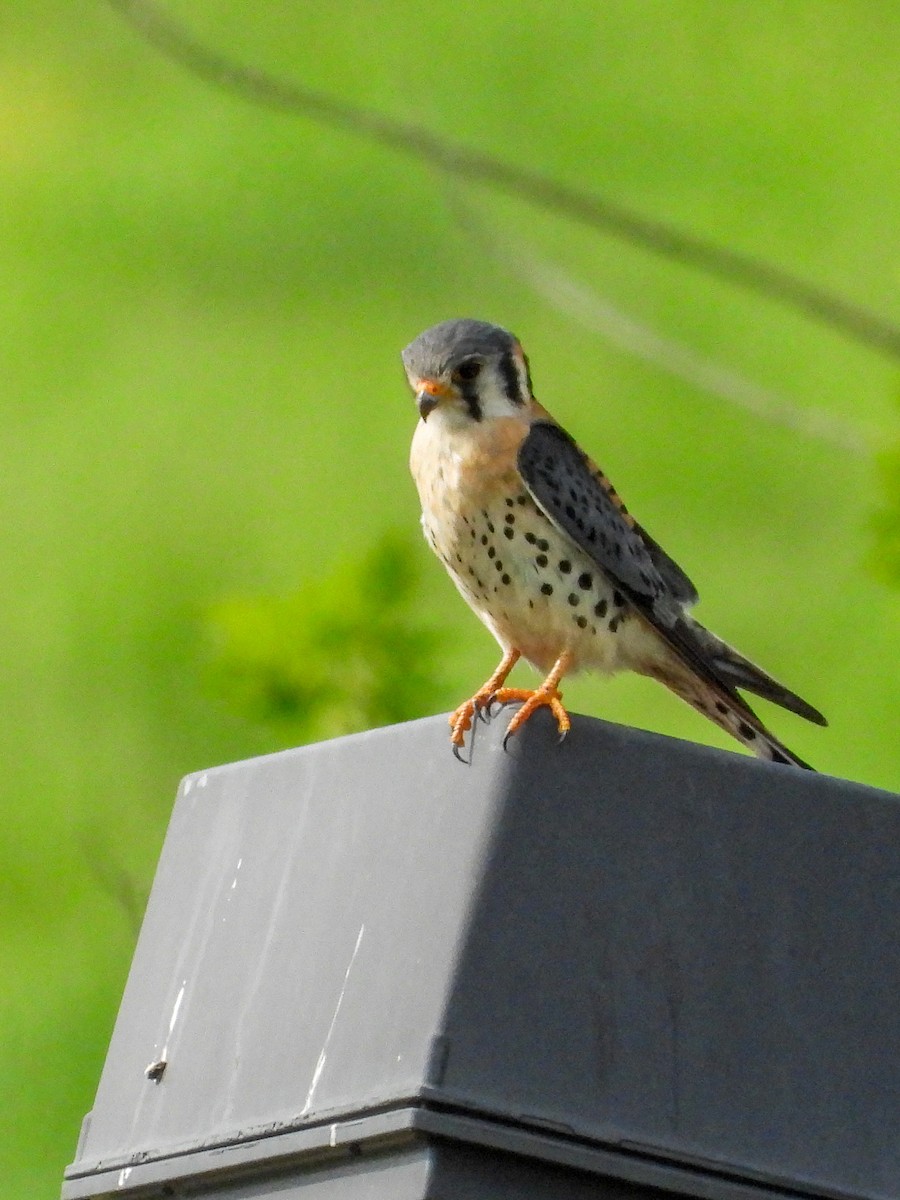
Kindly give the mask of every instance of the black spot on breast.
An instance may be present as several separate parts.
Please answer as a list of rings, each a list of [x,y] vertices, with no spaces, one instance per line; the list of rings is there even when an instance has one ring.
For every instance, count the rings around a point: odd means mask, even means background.
[[[509,507],[513,507],[515,502],[512,498],[506,497],[505,504]]]
[[[578,627],[582,629],[586,628],[587,624],[587,619],[583,616],[578,616],[576,619],[576,623]]]
[[[503,564],[501,560],[497,559],[494,563],[495,568],[498,572],[502,572],[503,568]]]
[[[482,545],[485,546],[488,544],[489,539],[487,535],[482,535],[480,540]]]
[[[618,607],[622,607],[624,604],[624,598],[619,590],[614,590],[613,595],[613,602],[614,606]]]
[[[507,513],[505,517],[505,523],[511,525],[515,523],[515,514],[511,513]]]
[[[620,617],[616,616],[609,621],[608,628],[611,633],[615,633],[619,627],[620,621]]]
[[[488,519],[487,526],[490,533],[495,533],[495,527],[492,522]]]
[[[583,590],[590,590],[593,584],[593,579],[591,574],[587,572],[580,574],[578,581],[579,587]]]
[[[521,506],[527,505],[528,499],[527,495],[523,494],[517,497],[517,503]]]
[[[606,615],[608,607],[607,600],[604,598],[597,603],[594,608],[594,613],[598,618],[603,619]]]
[[[501,581],[504,585],[508,585],[511,581],[511,577],[505,573],[501,577]]]
[[[579,596],[575,593],[570,593],[568,597],[568,603],[573,607],[578,605],[580,601]]]
[[[560,572],[564,574],[570,573],[572,569],[572,565],[570,561],[565,559],[559,561],[558,567]]]
[[[541,587],[541,591],[544,595],[548,596],[553,594],[553,589],[552,585],[548,583],[544,583]]]
[[[514,536],[514,531],[511,527],[507,526],[503,531],[505,536],[508,540],[512,540]]]
[[[537,540],[536,535],[532,532],[528,531],[525,535],[525,539],[529,544],[534,545]]]
[[[547,555],[543,554],[536,555],[535,561],[536,565],[540,568],[545,568],[548,564],[548,560]]]
[[[547,552],[549,549],[549,542],[545,539],[542,538],[537,540],[536,544],[538,549],[543,552]]]
[[[496,554],[496,549],[492,544],[488,549],[488,557],[491,559],[495,558]]]

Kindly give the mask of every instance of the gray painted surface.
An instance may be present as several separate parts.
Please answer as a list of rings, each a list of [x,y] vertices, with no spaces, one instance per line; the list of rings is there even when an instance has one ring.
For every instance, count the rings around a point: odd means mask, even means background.
[[[504,718],[479,728],[471,767],[452,759],[441,717],[223,767],[189,777],[181,787],[96,1101],[65,1190],[73,1198],[160,1184],[199,1170],[312,1163],[323,1155],[396,1144],[415,1195],[428,1195],[420,1144],[396,1114],[427,1102],[452,1125],[453,1113],[480,1124],[482,1150],[510,1151],[503,1139],[515,1130],[519,1155],[699,1195],[744,1196],[758,1184],[815,1195],[900,1197],[900,799],[882,792],[579,717],[561,748],[541,713],[503,753]],[[168,1063],[158,1084],[144,1076],[149,1062]],[[388,1190],[320,1194],[390,1195]]]

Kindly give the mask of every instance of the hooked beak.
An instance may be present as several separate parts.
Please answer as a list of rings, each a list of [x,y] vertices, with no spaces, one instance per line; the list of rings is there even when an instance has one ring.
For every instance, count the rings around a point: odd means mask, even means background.
[[[452,395],[452,389],[443,383],[431,380],[421,380],[419,384],[416,399],[418,410],[422,420],[426,421],[431,412],[437,407],[441,399]]]

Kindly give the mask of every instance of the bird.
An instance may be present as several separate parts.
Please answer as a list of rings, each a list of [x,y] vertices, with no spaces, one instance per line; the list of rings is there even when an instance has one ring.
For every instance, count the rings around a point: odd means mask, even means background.
[[[626,669],[656,679],[761,759],[812,770],[765,726],[737,689],[756,694],[821,726],[828,723],[822,714],[698,622],[691,612],[699,597],[692,580],[632,516],[608,478],[535,398],[529,362],[517,337],[498,325],[468,318],[447,320],[424,331],[402,351],[402,361],[419,413],[410,451],[410,469],[421,501],[423,533],[463,597],[501,646],[502,660],[486,682],[450,715],[451,746],[459,758],[475,717],[489,718],[494,705],[521,704],[509,721],[503,746],[541,708],[550,708],[562,741],[572,726],[559,689],[564,678],[584,669],[612,674]],[[508,688],[505,681],[520,658],[531,664],[544,678],[536,688]]]

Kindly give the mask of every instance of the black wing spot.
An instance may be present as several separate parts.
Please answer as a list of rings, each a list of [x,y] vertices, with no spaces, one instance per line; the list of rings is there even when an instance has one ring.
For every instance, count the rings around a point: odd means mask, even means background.
[[[750,725],[745,722],[741,722],[738,727],[741,736],[749,740],[755,740],[757,736],[756,732]]]

